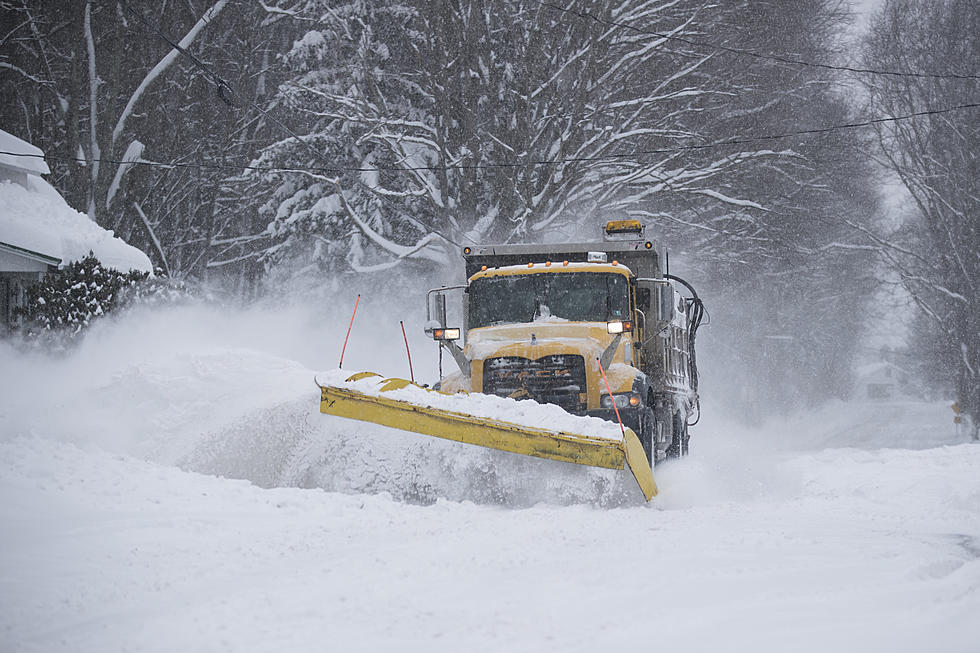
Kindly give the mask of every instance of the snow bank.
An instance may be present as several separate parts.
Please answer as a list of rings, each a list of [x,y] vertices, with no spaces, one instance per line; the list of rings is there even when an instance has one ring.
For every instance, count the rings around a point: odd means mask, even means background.
[[[928,449],[950,444],[965,443],[970,440],[968,430],[955,426],[950,401],[889,400],[885,401],[856,400],[848,402],[833,401],[815,410],[789,414],[767,421],[763,433],[779,435],[768,445],[786,451],[810,451],[828,448],[893,449]],[[746,438],[757,439],[760,432],[756,429],[745,434]]]
[[[927,407],[879,412],[871,433],[860,409],[801,415],[757,428],[742,427],[709,411],[692,434],[692,456],[657,467],[661,494],[650,506],[632,498],[629,474],[538,460],[319,415],[312,371],[336,357],[349,315],[282,307],[269,311],[187,307],[163,311],[138,311],[106,319],[66,359],[20,354],[0,344],[0,446],[0,650],[57,652],[213,650],[284,651],[591,651],[643,646],[679,651],[790,651],[973,652],[980,636],[980,446],[957,443]],[[351,368],[388,371],[401,365],[400,332],[373,318],[351,337]],[[915,431],[917,448],[901,448],[902,437]],[[889,431],[899,440],[881,447]]]
[[[207,650],[290,651],[347,650],[372,651],[590,651],[641,646],[687,651],[859,651],[968,653],[980,638],[980,524],[973,505],[980,448],[963,445],[945,452],[915,452],[904,462],[887,453],[840,469],[835,454],[800,460],[810,488],[799,496],[759,502],[738,501],[683,510],[614,509],[542,506],[515,511],[441,500],[426,508],[397,503],[382,495],[347,495],[289,488],[265,490],[240,482],[194,474],[116,454],[30,437],[0,440],[0,521],[0,569],[5,583],[0,599],[0,646],[9,651],[74,652]],[[868,474],[906,480],[918,492],[893,494],[892,488],[856,487]]]

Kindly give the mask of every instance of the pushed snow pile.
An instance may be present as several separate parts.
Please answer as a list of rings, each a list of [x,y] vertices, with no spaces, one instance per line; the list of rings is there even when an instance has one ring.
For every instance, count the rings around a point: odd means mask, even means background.
[[[17,354],[0,346],[0,364],[20,381],[0,395],[0,432],[6,437],[26,435],[98,448],[192,471],[248,480],[258,486],[319,488],[347,493],[387,494],[402,502],[430,504],[441,498],[517,506],[539,503],[618,505],[643,502],[628,471],[605,470],[511,454],[321,414],[314,371],[293,360],[259,350],[261,337],[241,333],[244,323],[256,317],[193,307],[166,311],[138,310],[96,326],[79,349],[66,359]],[[552,428],[557,408],[482,396],[471,398],[487,416]],[[620,437],[616,424],[567,416],[567,426],[586,424],[593,433]],[[263,320],[257,329],[276,346],[282,344]],[[453,403],[465,399],[414,389],[424,395],[435,395]],[[526,413],[508,415],[500,406]],[[337,371],[342,382],[351,373]],[[534,415],[545,407],[543,421]]]
[[[233,478],[247,479],[260,486],[316,488],[349,494],[383,494],[405,503],[429,505],[443,499],[522,508],[540,503],[559,505],[586,504],[601,506],[643,505],[643,498],[629,472],[601,469],[529,457],[435,438],[373,424],[319,414],[317,396],[285,403],[248,413],[227,426],[202,434],[198,445],[178,462],[182,468]]]
[[[152,272],[152,265],[145,253],[129,245],[109,231],[102,228],[83,214],[71,208],[52,186],[38,176],[28,175],[29,189],[9,181],[0,181],[0,242],[17,247],[60,259],[63,264],[82,259],[91,251],[103,265],[124,272],[134,270]]]
[[[350,389],[367,395],[402,401],[417,405],[455,412],[473,416],[507,422],[521,426],[618,441],[622,441],[623,434],[618,424],[593,417],[572,415],[555,405],[538,403],[531,400],[519,400],[477,393],[466,393],[450,394],[426,389],[416,385],[409,385],[399,389],[383,391],[384,384],[390,379],[374,376],[352,381],[347,380],[352,374],[343,370],[332,370],[316,375],[322,385]]]

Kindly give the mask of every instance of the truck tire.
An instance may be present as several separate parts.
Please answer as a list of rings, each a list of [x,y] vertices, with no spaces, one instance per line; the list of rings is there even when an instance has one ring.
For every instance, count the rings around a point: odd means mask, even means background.
[[[691,440],[691,436],[687,431],[687,421],[681,413],[677,413],[677,420],[674,433],[676,433],[679,437],[681,449],[681,454],[683,457],[687,455]]]
[[[688,454],[688,448],[689,436],[687,430],[687,424],[680,412],[678,412],[673,415],[671,422],[671,432],[672,438],[671,443],[667,450],[667,458],[679,458]]]
[[[679,412],[675,414],[674,429],[675,438],[678,442],[680,456],[687,456],[689,452],[689,442],[690,436],[688,432],[688,427],[687,422],[683,414]]]
[[[648,460],[652,467],[656,464],[655,453],[656,424],[653,410],[648,408],[640,412],[639,417],[639,432],[637,434]]]

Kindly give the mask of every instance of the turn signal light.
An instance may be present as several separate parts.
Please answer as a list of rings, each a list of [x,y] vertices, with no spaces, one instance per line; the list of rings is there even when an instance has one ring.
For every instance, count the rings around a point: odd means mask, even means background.
[[[436,340],[444,340],[449,341],[458,340],[460,337],[460,328],[441,328],[433,330],[433,338]]]

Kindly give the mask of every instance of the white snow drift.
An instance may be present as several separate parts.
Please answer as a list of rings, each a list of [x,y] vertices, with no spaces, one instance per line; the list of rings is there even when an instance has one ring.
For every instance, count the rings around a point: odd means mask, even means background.
[[[678,651],[976,651],[980,626],[980,449],[954,432],[946,406],[925,403],[846,405],[750,430],[713,416],[706,398],[706,422],[692,431],[692,456],[657,468],[662,495],[647,506],[623,474],[513,456],[318,414],[314,370],[330,368],[338,330],[303,330],[322,323],[294,311],[236,313],[187,308],[136,314],[97,327],[73,355],[58,360],[0,349],[0,493],[0,651],[460,651],[584,651],[638,649]],[[349,349],[351,364],[398,376],[402,357],[394,338],[376,337],[374,348]]]

